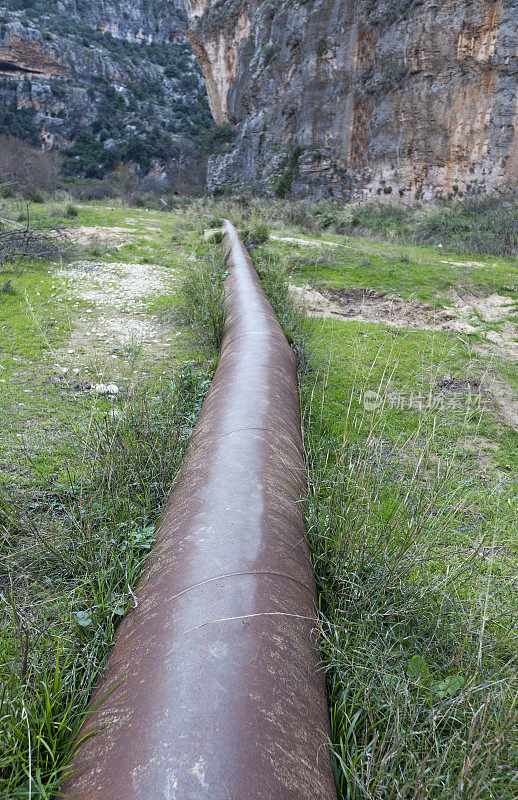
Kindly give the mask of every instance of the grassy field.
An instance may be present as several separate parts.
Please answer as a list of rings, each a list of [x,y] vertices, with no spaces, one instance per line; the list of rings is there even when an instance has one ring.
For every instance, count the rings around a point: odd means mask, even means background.
[[[400,325],[401,320],[374,323],[348,301],[339,306],[354,318],[340,319],[315,311],[305,342],[307,365],[301,380],[308,466],[308,527],[320,593],[323,651],[330,693],[334,762],[340,798],[510,798],[515,795],[517,769],[516,678],[518,438],[509,413],[516,401],[516,362],[512,357],[516,336],[516,260],[494,258],[486,269],[470,253],[455,257],[464,266],[444,266],[442,248],[406,248],[397,255],[391,243],[331,238],[345,250],[286,241],[297,232],[275,232],[274,237],[255,251],[255,262],[264,271],[284,275],[287,281],[343,289],[354,287],[383,289],[439,307],[451,303],[451,290],[464,291],[481,300],[500,292],[505,297],[506,341],[494,342],[483,320],[469,332]],[[507,411],[495,393],[497,385],[506,387]],[[281,310],[289,300],[281,290],[274,303]]]
[[[154,530],[166,493],[171,485],[212,375],[214,351],[202,346],[179,311],[179,289],[188,268],[211,256],[211,247],[187,228],[172,243],[172,215],[142,212],[136,220],[134,209],[78,208],[66,238],[75,242],[75,252],[68,264],[18,260],[0,266],[0,329],[2,337],[0,364],[0,551],[3,559],[0,574],[0,706],[0,795],[9,799],[54,797],[88,698],[89,689],[109,649],[118,620],[134,602],[133,590],[154,538]],[[67,204],[31,209],[32,219],[67,223]],[[17,219],[18,207],[5,207],[1,215]]]
[[[371,214],[364,237],[338,232],[337,209],[300,209],[287,204],[204,200],[179,204],[173,212],[128,208],[118,203],[34,205],[33,218],[68,225],[76,250],[71,263],[14,263],[1,266],[0,291],[0,411],[1,683],[0,735],[9,755],[0,785],[8,798],[53,797],[87,698],[88,689],[112,641],[116,622],[133,601],[132,591],[153,540],[153,529],[209,382],[221,328],[220,304],[221,268],[214,232],[225,215],[240,226],[275,308],[298,355],[308,464],[308,527],[321,603],[322,660],[328,675],[336,779],[342,798],[512,798],[516,771],[516,515],[518,452],[514,418],[518,380],[515,360],[518,283],[517,257],[501,247],[498,254],[462,251],[458,230],[425,233],[437,245],[409,244],[422,222]],[[295,312],[290,297],[307,303],[312,319]],[[15,220],[24,210],[10,201],[1,212]],[[185,274],[191,276],[186,292],[179,289]]]

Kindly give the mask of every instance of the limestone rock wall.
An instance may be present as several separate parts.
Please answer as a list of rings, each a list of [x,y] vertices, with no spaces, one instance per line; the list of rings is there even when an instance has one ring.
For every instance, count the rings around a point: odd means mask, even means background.
[[[189,38],[203,71],[212,112],[218,122],[230,121],[236,125],[237,142],[230,153],[211,157],[208,178],[211,190],[227,187],[269,193],[288,193],[297,197],[395,198],[407,202],[443,197],[469,196],[516,188],[518,181],[518,0],[191,0],[184,0],[189,22]]]

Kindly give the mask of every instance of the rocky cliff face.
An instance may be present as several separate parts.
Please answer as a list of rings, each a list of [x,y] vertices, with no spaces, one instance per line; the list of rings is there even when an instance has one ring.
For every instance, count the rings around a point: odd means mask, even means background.
[[[157,178],[164,177],[163,166],[169,155],[172,143],[184,146],[183,158],[192,156],[207,129],[213,125],[198,64],[185,36],[186,17],[180,0],[0,0],[0,134],[14,134],[36,146],[65,150],[65,171],[72,175],[99,177],[120,161],[133,162],[144,174],[150,170]]]
[[[213,114],[218,122],[230,121],[236,125],[237,141],[231,153],[210,158],[209,184],[212,191],[227,187],[300,197],[397,198],[403,201],[484,194],[518,185],[518,0],[190,0],[184,0],[190,24],[189,39],[201,65]]]

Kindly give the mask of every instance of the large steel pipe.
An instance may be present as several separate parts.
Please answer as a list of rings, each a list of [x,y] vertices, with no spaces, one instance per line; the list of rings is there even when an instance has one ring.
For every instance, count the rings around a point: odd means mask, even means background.
[[[327,800],[336,796],[327,741],[329,726],[324,677],[312,641],[315,625],[315,588],[300,502],[305,483],[295,359],[263,291],[250,258],[231,224],[226,222],[224,246],[229,250],[229,275],[226,285],[227,317],[219,365],[196,426],[181,477],[171,495],[159,527],[157,545],[138,592],[138,606],[121,621],[106,670],[94,694],[91,707],[109,695],[87,718],[80,737],[100,729],[79,746],[63,790],[69,800]]]

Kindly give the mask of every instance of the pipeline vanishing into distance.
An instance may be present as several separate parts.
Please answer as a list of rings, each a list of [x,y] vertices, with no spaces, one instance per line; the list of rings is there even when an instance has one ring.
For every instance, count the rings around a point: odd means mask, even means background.
[[[123,618],[104,673],[92,698],[73,761],[73,769],[62,789],[66,800],[337,800],[328,744],[329,722],[325,682],[314,644],[316,590],[300,501],[306,488],[295,358],[261,286],[252,262],[232,225],[226,221],[224,246],[229,252],[225,299],[227,314],[219,364],[196,425],[179,480],[171,494],[159,525],[156,545],[137,592],[138,606]]]

